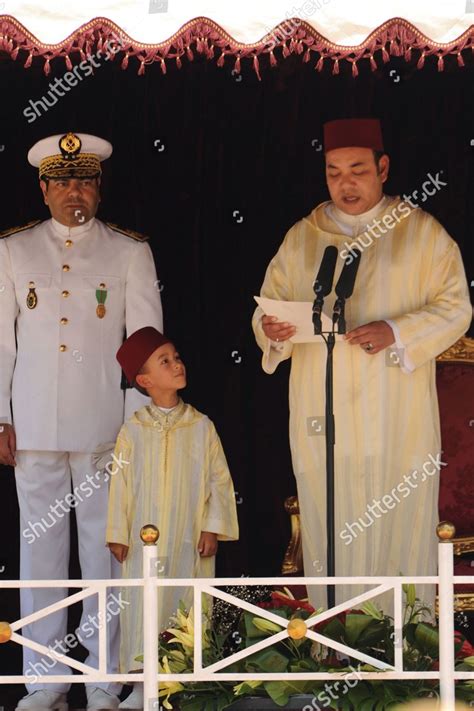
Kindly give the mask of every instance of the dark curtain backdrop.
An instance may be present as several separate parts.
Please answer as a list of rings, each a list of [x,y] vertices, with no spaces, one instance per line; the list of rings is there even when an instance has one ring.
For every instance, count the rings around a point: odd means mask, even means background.
[[[189,385],[182,396],[213,419],[221,436],[235,483],[241,531],[239,543],[222,544],[217,570],[222,576],[278,575],[290,528],[282,502],[295,491],[289,451],[287,394],[289,367],[285,362],[271,378],[263,373],[249,322],[267,265],[291,225],[327,197],[321,146],[323,122],[334,117],[376,115],[383,120],[386,149],[392,158],[387,194],[412,193],[430,173],[448,184],[422,206],[438,218],[461,247],[469,281],[474,278],[474,252],[472,232],[474,213],[474,119],[473,64],[459,70],[449,57],[441,74],[431,62],[418,71],[396,58],[373,74],[364,62],[355,80],[343,61],[339,76],[318,72],[295,56],[281,62],[272,70],[262,62],[262,82],[245,62],[242,75],[236,75],[229,59],[223,69],[198,58],[179,70],[169,63],[166,76],[156,64],[138,78],[134,61],[125,72],[116,63],[104,63],[31,124],[22,113],[30,100],[37,101],[48,91],[48,83],[66,72],[62,60],[52,63],[52,75],[44,77],[41,62],[24,71],[21,62],[4,57],[0,64],[1,97],[0,160],[2,179],[0,230],[50,216],[41,199],[36,170],[27,164],[26,151],[37,139],[69,130],[97,134],[111,141],[115,152],[103,166],[102,203],[97,217],[149,234],[158,269],[167,332],[175,338],[187,365]],[[13,471],[4,467],[0,473],[1,516],[0,525],[0,577],[18,578],[18,517]],[[14,619],[17,593],[2,593],[1,618]],[[0,658],[1,669],[18,671],[19,653]]]

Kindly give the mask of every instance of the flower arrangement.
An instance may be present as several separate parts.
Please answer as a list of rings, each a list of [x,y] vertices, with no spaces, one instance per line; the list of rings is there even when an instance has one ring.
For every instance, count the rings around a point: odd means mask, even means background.
[[[237,700],[248,697],[271,698],[276,707],[284,707],[294,694],[307,694],[312,701],[304,708],[317,710],[323,708],[364,711],[382,711],[416,699],[438,696],[438,680],[366,680],[359,672],[378,670],[374,667],[347,657],[304,636],[300,639],[286,639],[226,667],[226,671],[235,673],[290,672],[347,672],[347,676],[337,682],[297,680],[261,681],[245,681],[237,684],[226,681],[199,682],[183,684],[176,682],[161,682],[159,692],[164,708],[182,711],[221,711],[232,706]],[[203,601],[203,667],[207,666],[278,632],[291,620],[309,620],[322,611],[313,609],[306,600],[296,600],[287,588],[271,593],[266,601],[255,603],[282,618],[282,627],[246,611],[240,611],[233,628],[222,631],[206,595]],[[315,631],[389,664],[394,662],[394,620],[375,607],[374,603],[368,602],[359,609],[342,613],[312,627]],[[417,598],[414,585],[404,586],[406,600],[403,625],[403,647],[404,669],[412,671],[438,670],[439,631],[429,618],[430,610]],[[170,628],[160,635],[160,672],[177,673],[193,671],[194,638],[193,609],[187,611],[182,602]],[[456,670],[474,671],[474,648],[462,634],[457,631],[455,639]],[[467,702],[474,702],[474,682],[457,682],[456,697]]]

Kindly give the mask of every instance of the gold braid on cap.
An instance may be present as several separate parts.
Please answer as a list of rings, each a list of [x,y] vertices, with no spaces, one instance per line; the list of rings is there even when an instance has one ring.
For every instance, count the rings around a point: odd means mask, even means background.
[[[40,179],[47,178],[65,178],[69,177],[86,178],[98,177],[101,173],[101,167],[99,158],[95,154],[87,153],[82,153],[72,161],[64,159],[62,155],[58,154],[44,158],[40,163],[39,168],[39,175]]]

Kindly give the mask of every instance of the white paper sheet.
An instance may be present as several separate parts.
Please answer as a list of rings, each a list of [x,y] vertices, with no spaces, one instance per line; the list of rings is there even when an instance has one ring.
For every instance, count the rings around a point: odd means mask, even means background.
[[[314,335],[314,329],[312,319],[312,314],[313,302],[302,302],[282,301],[254,296],[255,301],[262,309],[266,315],[276,316],[279,321],[287,322],[295,326],[297,330],[295,335],[288,340],[294,343],[322,342],[322,335]],[[323,332],[327,332],[332,331],[332,319],[322,312],[322,328]],[[336,341],[344,341],[343,336],[336,333]]]

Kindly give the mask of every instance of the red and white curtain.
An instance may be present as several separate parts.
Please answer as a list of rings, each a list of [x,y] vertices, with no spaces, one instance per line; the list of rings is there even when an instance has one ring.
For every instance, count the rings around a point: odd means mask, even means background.
[[[50,0],[40,4],[22,0],[5,0],[0,6],[0,49],[28,68],[37,55],[43,59],[45,72],[49,73],[51,61],[64,61],[67,68],[97,51],[120,63],[123,68],[133,67],[142,75],[149,64],[159,62],[164,73],[169,62],[191,61],[197,52],[222,65],[229,62],[240,72],[242,61],[250,61],[258,75],[262,57],[267,55],[271,64],[275,64],[291,54],[300,54],[304,62],[312,62],[318,71],[329,62],[334,73],[338,73],[340,61],[350,62],[355,77],[361,62],[369,62],[373,70],[388,60],[390,55],[404,56],[407,61],[415,58],[420,69],[427,57],[435,55],[441,72],[446,55],[454,55],[459,66],[463,66],[466,53],[474,52],[474,0],[402,0],[376,3],[372,0],[234,0],[115,0],[96,2],[92,0]]]

